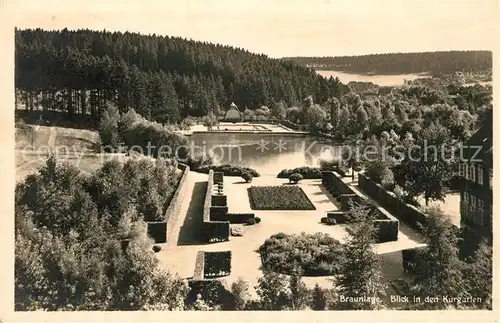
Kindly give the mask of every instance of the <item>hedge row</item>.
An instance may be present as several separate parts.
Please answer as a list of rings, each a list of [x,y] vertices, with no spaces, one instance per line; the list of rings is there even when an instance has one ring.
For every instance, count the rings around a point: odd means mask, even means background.
[[[399,225],[399,221],[392,219],[386,219],[384,220],[374,220],[373,222],[376,230],[375,232],[376,236],[375,238],[377,243],[380,243],[392,241],[397,241],[398,239]]]
[[[327,171],[322,172],[322,183],[328,190],[341,204],[341,210],[345,212],[349,210],[354,206],[359,205],[365,205],[369,207],[369,215],[374,218],[373,222],[376,229],[376,241],[379,243],[391,241],[395,241],[398,239],[399,225],[399,221],[391,215],[386,214],[374,205],[370,205],[370,202],[360,195],[345,183],[342,180],[335,172]],[[349,223],[350,219],[342,212],[327,212],[327,217],[331,219],[335,219],[336,223]],[[361,185],[361,178],[362,174],[359,174],[360,187],[363,188]]]
[[[229,275],[231,271],[231,260],[232,256],[231,251],[220,251],[218,252],[205,252],[204,259],[204,278],[209,278],[225,276]]]
[[[334,172],[330,171],[322,171],[322,185],[335,197],[336,197],[342,194],[356,194],[347,184],[343,182],[339,175]]]
[[[227,221],[231,224],[247,224],[250,219],[254,219],[256,214],[252,213],[227,213],[225,214],[220,214],[210,215],[210,216],[211,221],[220,221],[224,222]]]
[[[366,176],[362,174],[358,174],[358,183],[361,189],[382,206],[406,223],[415,229],[420,230],[427,220],[427,215],[419,210],[415,207],[407,204],[396,196],[394,193],[386,191],[380,184],[376,183]]]
[[[217,211],[213,211],[212,202],[212,195],[214,183],[214,171],[210,169],[208,176],[207,189],[204,202],[203,217],[202,240],[208,243],[227,241],[229,240],[229,221],[213,221],[211,218],[211,213],[215,212],[216,216],[221,216],[221,213],[224,217],[224,212]],[[227,207],[226,209],[225,216],[227,216]]]
[[[366,204],[366,200],[358,195],[353,193],[354,194],[342,194],[338,196],[337,195],[337,199],[341,205],[341,210],[346,211],[350,210],[353,207],[362,205]]]
[[[239,165],[224,164],[222,165],[207,165],[201,166],[194,171],[198,172],[208,174],[211,170],[217,172],[222,172],[224,176],[242,176],[242,174],[246,172],[251,174],[255,177],[259,177],[260,175],[256,170],[248,167],[239,166]]]
[[[320,168],[314,167],[297,167],[299,168],[289,169],[283,169],[277,176],[277,178],[289,178],[290,175],[296,173],[303,175],[303,179],[321,179],[322,177],[322,173]]]

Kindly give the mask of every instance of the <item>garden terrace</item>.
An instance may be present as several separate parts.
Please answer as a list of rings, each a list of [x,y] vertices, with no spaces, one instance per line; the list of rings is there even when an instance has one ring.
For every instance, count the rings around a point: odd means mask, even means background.
[[[406,203],[400,199],[393,193],[386,190],[379,184],[373,181],[368,177],[362,174],[358,174],[359,187],[377,202],[413,228],[417,230],[421,230],[423,224],[424,226],[427,220],[427,215],[419,210],[415,207]]]
[[[251,208],[255,210],[315,210],[315,207],[301,188],[297,186],[286,185],[288,186],[253,186],[248,188],[248,192]]]

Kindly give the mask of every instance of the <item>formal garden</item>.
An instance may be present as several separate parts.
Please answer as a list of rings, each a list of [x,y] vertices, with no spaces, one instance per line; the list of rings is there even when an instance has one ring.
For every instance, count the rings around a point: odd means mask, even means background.
[[[296,186],[253,186],[248,188],[248,192],[251,208],[255,210],[315,210],[315,207],[301,188]]]

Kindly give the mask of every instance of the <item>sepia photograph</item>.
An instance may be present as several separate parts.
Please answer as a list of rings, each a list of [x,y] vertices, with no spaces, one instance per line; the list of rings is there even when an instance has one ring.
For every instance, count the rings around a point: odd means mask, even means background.
[[[14,253],[9,273],[14,288],[4,290],[13,301],[9,311],[16,313],[48,312],[161,311],[302,311],[295,319],[305,321],[319,311],[332,312],[361,311],[386,312],[433,311],[459,315],[468,311],[493,313],[493,79],[493,68],[499,4],[495,1],[183,1],[88,2],[80,11],[66,1],[67,11],[58,11],[59,1],[3,3],[4,9],[18,9],[5,33],[12,43],[7,65],[14,67],[5,109],[12,129],[12,145],[2,144],[13,158],[13,169],[2,162],[3,174],[14,177],[8,198],[10,222],[2,222],[3,230],[12,232],[2,238]],[[232,313],[232,321],[242,321],[240,314]]]

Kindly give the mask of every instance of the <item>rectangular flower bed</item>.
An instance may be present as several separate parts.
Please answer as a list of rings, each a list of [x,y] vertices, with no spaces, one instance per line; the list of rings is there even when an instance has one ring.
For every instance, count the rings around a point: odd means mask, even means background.
[[[251,186],[248,190],[251,208],[255,210],[314,210],[316,209],[307,196],[300,187],[296,186]]]

